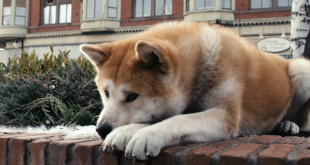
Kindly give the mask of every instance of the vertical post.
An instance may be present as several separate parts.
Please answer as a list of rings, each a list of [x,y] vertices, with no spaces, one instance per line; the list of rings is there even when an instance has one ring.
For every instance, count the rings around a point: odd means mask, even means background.
[[[308,0],[293,0],[292,6],[291,27],[291,54],[292,58],[304,57],[309,58],[310,58],[310,5]]]

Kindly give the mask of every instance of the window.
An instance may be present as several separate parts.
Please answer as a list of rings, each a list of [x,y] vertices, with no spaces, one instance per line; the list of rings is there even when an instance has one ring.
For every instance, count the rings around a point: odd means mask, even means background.
[[[251,0],[251,8],[254,9],[267,8],[271,8],[271,3],[272,5],[271,1],[273,0]]]
[[[4,0],[3,3],[3,11],[2,15],[3,15],[2,21],[2,25],[10,25],[11,23],[11,0]]]
[[[251,9],[260,9],[273,8],[290,7],[292,6],[292,0],[251,0]]]
[[[16,0],[15,16],[15,25],[19,25],[23,26],[26,25],[26,1],[24,0]]]
[[[190,8],[190,4],[189,0],[186,0],[186,12],[188,12]]]
[[[46,24],[50,24],[67,23],[71,23],[71,17],[72,7],[71,0],[44,0],[44,9],[43,11],[44,19],[43,23]]]
[[[231,9],[231,0],[222,0],[222,9]]]
[[[86,19],[88,19],[101,18],[102,16],[102,0],[87,0],[86,9],[87,7],[86,12]],[[112,1],[114,0],[110,1],[113,3]]]
[[[59,19],[59,23],[71,23],[71,18],[72,4],[60,4],[60,12]]]
[[[56,22],[56,5],[52,4],[54,3],[49,3],[46,1],[45,0],[44,15],[44,24],[55,24]]]
[[[151,15],[151,0],[136,0],[135,9],[135,17],[150,17]]]
[[[195,9],[200,10],[206,9],[210,9],[215,8],[215,0],[195,0]]]
[[[111,18],[117,18],[117,0],[109,0],[108,3],[108,17]]]
[[[147,17],[156,16],[167,15],[171,15],[172,13],[172,0],[136,0],[135,3],[135,17]],[[151,4],[155,4],[155,8],[151,6],[153,5]]]
[[[292,0],[278,0],[278,7],[291,7],[292,5]]]
[[[156,0],[156,9],[155,14],[156,16],[165,15],[171,15],[172,13],[172,0]]]

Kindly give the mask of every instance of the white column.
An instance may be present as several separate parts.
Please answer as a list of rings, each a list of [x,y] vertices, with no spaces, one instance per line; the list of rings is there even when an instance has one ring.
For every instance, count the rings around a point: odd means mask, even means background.
[[[310,8],[304,7],[310,5],[307,1],[308,0],[293,0],[292,7],[291,27],[291,45],[292,57],[295,58],[302,57],[305,49],[306,39],[308,35],[310,28],[310,17],[306,17],[306,12],[309,12]],[[305,11],[306,8],[309,11]]]

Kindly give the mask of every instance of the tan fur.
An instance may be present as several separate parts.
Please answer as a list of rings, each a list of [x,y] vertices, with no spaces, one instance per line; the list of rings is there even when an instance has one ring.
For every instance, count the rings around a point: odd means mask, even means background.
[[[98,71],[96,82],[103,99],[105,107],[97,123],[98,127],[105,124],[110,124],[114,130],[109,134],[105,143],[107,150],[113,145],[120,150],[126,150],[122,145],[128,145],[126,152],[130,158],[146,159],[146,155],[157,156],[159,148],[184,142],[195,142],[217,140],[236,136],[241,133],[261,134],[273,130],[280,121],[288,120],[294,122],[302,120],[296,123],[304,129],[308,129],[310,125],[308,120],[309,108],[310,87],[306,83],[310,78],[310,63],[304,59],[294,60],[287,60],[277,55],[262,52],[227,28],[217,27],[202,23],[170,22],[156,25],[152,28],[133,37],[119,41],[95,45],[81,45],[81,51],[89,57],[96,67]],[[140,96],[134,102],[126,102],[125,100],[129,93],[135,93]],[[135,133],[123,135],[121,129],[124,124],[128,130],[133,129]],[[150,149],[144,154],[142,140],[148,139],[145,145]],[[157,137],[157,148],[153,146],[152,137]],[[168,136],[154,134],[155,130],[170,135]],[[104,90],[110,90],[110,98],[106,98]],[[125,137],[127,141],[123,144],[125,140],[119,140]],[[165,128],[161,127],[170,127],[170,131]],[[138,123],[147,124],[142,126]],[[287,122],[286,126],[292,124]],[[104,85],[109,83],[114,85]]]

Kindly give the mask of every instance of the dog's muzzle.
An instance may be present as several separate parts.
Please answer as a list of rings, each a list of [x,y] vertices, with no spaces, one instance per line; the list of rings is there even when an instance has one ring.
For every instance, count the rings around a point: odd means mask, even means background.
[[[101,125],[97,125],[96,130],[96,131],[100,136],[102,139],[105,139],[108,134],[112,131],[112,126],[109,124],[103,124]]]

